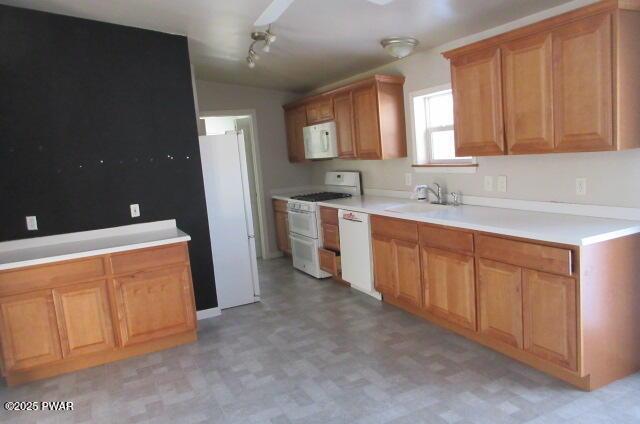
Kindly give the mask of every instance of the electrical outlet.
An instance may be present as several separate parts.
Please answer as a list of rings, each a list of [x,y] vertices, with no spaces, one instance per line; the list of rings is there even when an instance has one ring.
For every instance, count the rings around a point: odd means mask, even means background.
[[[503,175],[501,175],[497,177],[496,186],[497,184],[497,191],[500,192],[507,192],[507,176]]]
[[[485,176],[484,179],[484,190],[487,191],[493,191],[493,176]]]
[[[576,178],[575,185],[576,183],[576,195],[583,196],[587,195],[587,179],[583,177],[579,177],[581,178]]]
[[[405,173],[405,185],[408,186],[412,186],[412,174],[410,173]]]
[[[27,216],[26,219],[26,225],[28,230],[30,231],[34,231],[38,230],[37,220],[36,216]]]
[[[131,204],[130,207],[131,217],[134,218],[139,217],[140,215],[140,209],[139,204]]]

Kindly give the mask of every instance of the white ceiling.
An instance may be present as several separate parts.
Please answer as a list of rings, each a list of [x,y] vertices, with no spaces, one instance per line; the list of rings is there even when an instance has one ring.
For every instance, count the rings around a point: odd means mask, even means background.
[[[379,40],[387,36],[400,35],[414,36],[420,40],[420,49],[427,49],[528,15],[566,2],[569,0],[398,0],[386,5],[379,5],[363,0],[296,0],[272,27],[278,37],[269,54],[262,54],[255,69],[249,69],[245,62],[254,22],[272,0],[0,0],[0,3],[172,33],[188,35],[191,57],[198,78],[215,81],[303,92],[392,61],[379,45]]]

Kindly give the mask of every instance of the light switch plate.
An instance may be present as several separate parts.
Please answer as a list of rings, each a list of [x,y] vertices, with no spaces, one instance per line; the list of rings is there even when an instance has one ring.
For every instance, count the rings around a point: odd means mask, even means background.
[[[493,191],[493,176],[485,176],[484,179],[484,190],[487,191]]]
[[[130,205],[131,217],[134,218],[135,218],[140,216],[140,209],[139,204],[132,204]]]
[[[587,179],[583,177],[579,177],[581,178],[576,178],[576,195],[583,196],[587,195]]]
[[[26,217],[26,221],[27,229],[30,231],[34,231],[38,230],[37,220],[36,216],[28,216]]]
[[[412,186],[412,174],[410,173],[405,173],[405,185],[408,186]]]
[[[507,192],[507,176],[503,175],[501,175],[497,177],[497,191],[500,192]]]

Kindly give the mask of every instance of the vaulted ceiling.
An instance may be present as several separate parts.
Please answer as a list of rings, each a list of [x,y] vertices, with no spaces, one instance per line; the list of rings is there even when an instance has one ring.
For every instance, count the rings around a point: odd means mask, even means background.
[[[402,35],[414,36],[420,40],[420,49],[425,49],[514,20],[563,3],[569,0],[396,0],[383,6],[364,0],[296,0],[272,27],[278,37],[269,54],[263,54],[254,69],[247,68],[245,59],[255,21],[272,0],[0,0],[0,3],[172,33],[188,36],[192,61],[198,78],[215,81],[302,92],[393,61],[379,45],[379,40],[387,36]]]

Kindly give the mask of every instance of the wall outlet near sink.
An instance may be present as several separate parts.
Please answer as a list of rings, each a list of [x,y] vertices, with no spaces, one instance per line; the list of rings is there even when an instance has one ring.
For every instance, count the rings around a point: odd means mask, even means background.
[[[487,191],[493,191],[493,176],[485,176],[484,179],[484,190]]]
[[[496,186],[497,184],[497,191],[499,192],[503,192],[503,193],[507,192],[507,176],[503,175],[501,175],[497,177]]]
[[[576,186],[576,195],[583,196],[587,195],[587,179],[583,177],[579,177],[581,178],[576,178],[575,182]]]

